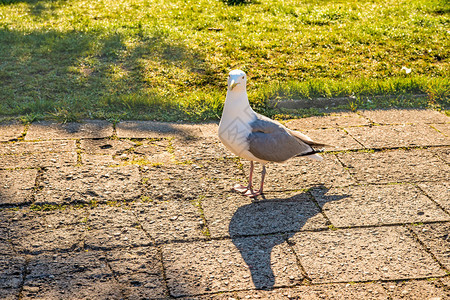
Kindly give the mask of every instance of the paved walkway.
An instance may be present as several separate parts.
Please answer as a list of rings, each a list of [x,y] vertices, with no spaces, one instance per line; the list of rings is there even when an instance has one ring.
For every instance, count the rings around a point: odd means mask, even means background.
[[[16,123],[0,123],[0,299],[165,299],[169,298],[210,299],[450,299],[450,118],[436,111],[399,111],[389,110],[339,114],[288,121],[285,125],[294,129],[300,129],[312,137],[337,146],[327,150],[321,162],[298,158],[281,165],[268,165],[265,197],[255,201],[232,192],[229,188],[237,182],[245,182],[249,163],[231,156],[216,138],[217,124],[192,125],[149,122],[122,122],[114,125],[105,121],[90,121],[62,125],[50,122],[37,122],[27,126]]]

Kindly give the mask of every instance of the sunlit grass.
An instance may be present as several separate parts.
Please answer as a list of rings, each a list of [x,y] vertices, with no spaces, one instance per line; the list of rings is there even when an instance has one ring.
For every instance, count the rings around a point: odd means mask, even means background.
[[[120,1],[8,0],[0,3],[0,116],[30,116],[37,119],[47,117],[65,120],[81,118],[187,120],[217,119],[220,115],[225,95],[226,74],[232,69],[240,68],[248,73],[250,100],[258,109],[277,115],[269,107],[275,102],[290,99],[310,99],[313,107],[315,97],[355,97],[359,99],[382,95],[424,94],[424,100],[378,101],[376,106],[418,106],[449,107],[450,2],[444,0],[324,1],[247,1],[242,5],[227,5],[240,1],[178,1],[126,0]]]

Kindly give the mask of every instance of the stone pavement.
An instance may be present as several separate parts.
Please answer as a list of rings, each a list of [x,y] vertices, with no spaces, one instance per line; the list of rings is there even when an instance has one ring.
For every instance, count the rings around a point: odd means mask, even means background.
[[[327,150],[321,163],[297,157],[284,164],[268,166],[265,197],[252,200],[232,192],[230,188],[237,182],[245,182],[249,163],[232,156],[217,140],[215,123],[196,125],[130,121],[113,124],[103,121],[61,124],[40,122],[24,125],[12,122],[0,124],[0,299],[7,299],[382,299],[450,299],[450,118],[436,111],[387,110],[337,114],[287,121],[287,127],[301,130],[312,137],[336,146]]]

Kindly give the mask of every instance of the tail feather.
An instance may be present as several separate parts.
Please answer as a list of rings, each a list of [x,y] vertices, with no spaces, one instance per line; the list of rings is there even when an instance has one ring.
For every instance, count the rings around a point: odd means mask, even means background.
[[[323,159],[323,157],[319,155],[315,154],[311,155],[308,155],[307,157],[318,161],[322,161]]]
[[[296,157],[306,156],[310,158],[317,159],[317,156],[319,159],[317,160],[322,160],[323,158],[319,155],[317,155],[317,153],[321,153],[325,150],[321,149],[317,150],[312,148],[312,150],[301,154],[296,155]]]

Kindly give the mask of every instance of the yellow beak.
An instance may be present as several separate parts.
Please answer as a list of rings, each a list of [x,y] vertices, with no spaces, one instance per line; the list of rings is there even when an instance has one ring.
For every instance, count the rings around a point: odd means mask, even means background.
[[[237,83],[233,80],[232,80],[230,84],[230,90],[231,90],[237,85],[239,84]]]

